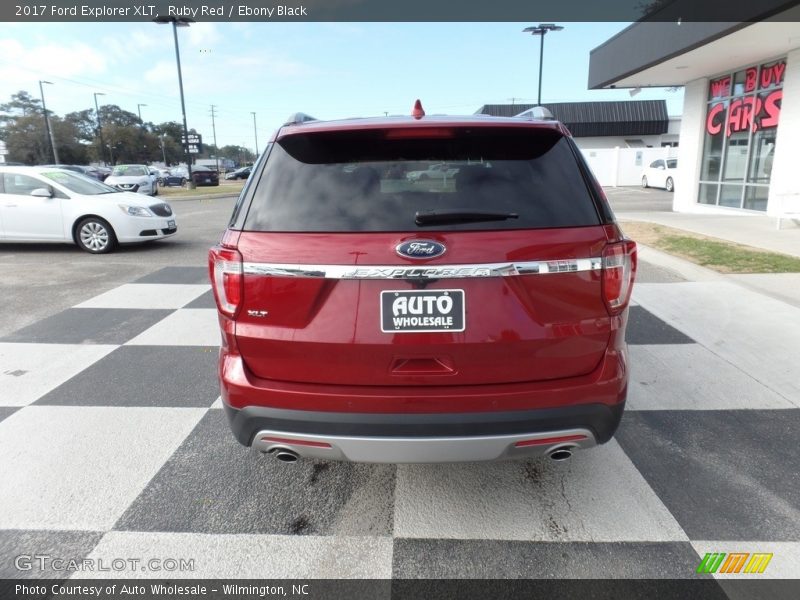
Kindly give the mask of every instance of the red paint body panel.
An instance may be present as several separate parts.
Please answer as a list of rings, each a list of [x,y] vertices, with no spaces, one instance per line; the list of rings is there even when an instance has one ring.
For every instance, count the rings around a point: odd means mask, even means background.
[[[385,333],[381,331],[379,299],[382,290],[416,290],[411,280],[332,280],[244,275],[244,297],[236,328],[237,346],[252,374],[271,380],[350,385],[449,386],[562,379],[590,373],[598,364],[618,323],[609,317],[601,296],[600,271],[523,276],[441,280],[427,284],[424,290],[461,289],[465,296],[466,327],[464,332],[413,333]],[[425,236],[447,245],[447,253],[430,261],[400,258],[393,249],[411,235],[390,233],[338,234],[242,233],[237,246],[245,262],[353,265],[439,265],[597,257],[608,240],[603,226],[562,230],[429,233]],[[409,358],[444,363],[449,368],[411,371],[396,368]],[[248,310],[269,311],[267,317],[248,316]]]
[[[340,413],[464,413],[524,410],[573,406],[582,404],[597,403],[617,405],[625,401],[628,374],[627,353],[620,335],[613,335],[611,344],[595,370],[586,375],[554,381],[510,384],[417,387],[413,388],[394,386],[337,386],[273,381],[256,377],[246,367],[241,357],[233,353],[221,352],[219,370],[223,401],[235,409],[253,406],[260,406],[298,410]]]

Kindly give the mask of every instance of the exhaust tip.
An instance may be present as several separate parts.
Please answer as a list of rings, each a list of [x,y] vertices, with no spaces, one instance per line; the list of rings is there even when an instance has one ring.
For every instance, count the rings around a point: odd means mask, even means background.
[[[283,448],[275,448],[270,451],[270,453],[274,454],[277,460],[286,463],[293,463],[297,461],[299,457],[297,453],[291,450]]]
[[[554,461],[564,461],[570,459],[572,456],[572,449],[563,447],[548,452],[547,456]]]

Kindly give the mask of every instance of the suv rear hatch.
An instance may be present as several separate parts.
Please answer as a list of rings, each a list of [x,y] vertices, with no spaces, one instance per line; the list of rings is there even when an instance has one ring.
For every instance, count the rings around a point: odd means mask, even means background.
[[[554,124],[532,127],[454,126],[299,132],[281,137],[272,145],[261,173],[256,170],[249,184],[250,202],[238,216],[242,232],[226,263],[241,261],[241,296],[236,303],[235,341],[248,369],[258,377],[281,381],[349,385],[468,385],[555,380],[589,373],[597,367],[619,322],[607,293],[628,293],[603,275],[602,258],[615,229],[607,226],[573,144]],[[405,176],[443,163],[442,177],[422,180]]]

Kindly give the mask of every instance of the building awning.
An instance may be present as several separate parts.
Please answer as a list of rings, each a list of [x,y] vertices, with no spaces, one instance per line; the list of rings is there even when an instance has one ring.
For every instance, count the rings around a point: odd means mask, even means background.
[[[800,6],[794,6],[775,14],[776,9],[786,8],[787,0],[763,0],[752,4],[753,18],[738,22],[636,22],[590,52],[588,88],[595,89],[680,86],[701,78],[714,76],[728,72],[733,68],[754,64],[781,56],[798,46],[797,21],[800,21]],[[760,21],[766,15],[771,15],[770,20]],[[797,0],[787,3],[797,5]]]
[[[565,124],[574,137],[657,135],[668,133],[668,113],[665,99],[630,101],[576,102],[543,104],[553,115],[558,120]],[[506,117],[514,116],[534,106],[530,104],[492,104],[483,106],[475,113]]]

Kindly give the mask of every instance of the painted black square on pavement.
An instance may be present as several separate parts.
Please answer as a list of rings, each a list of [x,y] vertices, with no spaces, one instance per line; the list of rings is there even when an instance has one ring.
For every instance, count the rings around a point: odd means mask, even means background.
[[[216,372],[218,353],[215,348],[164,346],[123,346],[112,352],[36,401],[40,405],[107,406],[209,407],[220,394]]]
[[[149,274],[134,281],[133,283],[140,283],[155,284],[159,283],[168,284],[209,284],[209,274],[207,267],[166,267]]]
[[[189,309],[203,309],[205,308],[216,309],[217,307],[212,290],[209,290],[182,308]]]
[[[631,306],[629,310],[629,317],[626,334],[626,341],[630,344],[644,345],[649,344],[681,344],[696,343],[693,339],[682,333],[640,306]]]
[[[45,561],[41,562],[33,557],[38,556],[45,556],[55,559],[73,560],[78,563],[92,551],[102,536],[101,532],[82,531],[12,530],[0,530],[0,579],[58,579],[68,576],[70,572],[54,570],[50,562]],[[21,561],[16,560],[21,556]]]
[[[663,411],[626,411],[616,438],[628,456],[687,534],[691,540],[755,540],[794,541],[800,539],[800,455],[797,450],[800,410]]]
[[[240,445],[233,437],[223,411],[209,411],[116,524],[114,529],[143,531],[217,533],[390,536],[393,529],[394,466],[301,460],[289,466],[270,456],[262,455]]]
[[[15,412],[20,408],[17,407],[0,407],[0,421],[2,421],[9,416]]]
[[[637,578],[681,578],[694,577],[700,558],[689,543],[671,542],[556,542],[488,540],[424,539],[395,539],[393,554],[393,578],[453,579],[506,579],[573,578],[579,573],[582,578],[605,578],[611,574],[618,579]]]
[[[3,342],[49,343],[60,344],[124,344],[169,315],[174,310],[117,309],[103,308],[70,308],[23,328],[0,339]]]

